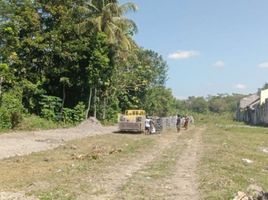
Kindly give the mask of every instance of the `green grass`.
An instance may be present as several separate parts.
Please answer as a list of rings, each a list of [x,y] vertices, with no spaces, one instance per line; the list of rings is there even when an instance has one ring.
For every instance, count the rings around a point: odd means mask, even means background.
[[[199,167],[199,180],[202,199],[231,199],[237,191],[245,191],[250,184],[256,184],[267,190],[268,188],[268,155],[262,151],[262,148],[268,148],[268,129],[264,128],[240,126],[244,124],[234,123],[221,123],[225,120],[218,117],[218,119],[211,121],[206,132],[204,133],[203,138],[204,147],[203,154]],[[252,160],[254,163],[248,164],[241,160],[244,158]]]
[[[27,131],[32,130],[39,130],[54,129],[56,128],[67,127],[71,125],[66,125],[62,123],[50,121],[35,115],[29,115],[31,116],[26,115],[25,117],[24,115],[22,122],[14,129],[17,130],[23,130]]]
[[[25,115],[22,120],[18,125],[18,126],[13,129],[0,129],[0,134],[3,133],[8,133],[14,131],[27,131],[42,130],[55,129],[60,128],[64,128],[74,126],[73,124],[65,124],[61,122],[56,122],[50,121],[35,115]]]
[[[9,129],[1,129],[0,127],[0,134],[6,133],[12,131]]]
[[[42,200],[51,200],[55,199],[60,200],[74,200],[75,198],[74,194],[71,193],[65,190],[58,186],[59,187],[55,187],[53,190],[45,192],[41,192],[38,196],[39,199]]]
[[[227,125],[228,124],[233,124],[240,125],[244,123],[234,121],[235,114],[228,112],[227,113],[223,113],[219,114],[215,113],[201,114],[194,114],[195,122],[197,125],[210,124],[210,123],[217,124]]]

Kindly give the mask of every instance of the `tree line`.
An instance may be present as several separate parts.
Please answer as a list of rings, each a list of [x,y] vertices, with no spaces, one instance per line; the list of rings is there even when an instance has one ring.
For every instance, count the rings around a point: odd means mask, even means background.
[[[224,94],[210,95],[206,97],[199,97],[191,96],[187,98],[189,99],[183,100],[176,100],[177,104],[176,105],[176,109],[181,111],[185,113],[189,112],[196,113],[204,114],[215,113],[219,114],[226,113],[235,113],[237,108],[238,102],[239,102],[241,98],[245,97],[245,95],[234,93],[232,94]]]
[[[0,0],[0,114],[1,126],[11,127],[15,126],[20,117],[20,113],[30,113],[38,115],[47,119],[56,121],[73,122],[80,121],[90,116],[103,120],[114,120],[117,113],[128,108],[145,108],[150,105],[149,100],[156,92],[167,94],[172,98],[171,91],[165,88],[168,66],[161,56],[156,52],[139,47],[132,38],[137,31],[136,23],[125,17],[126,12],[138,10],[134,3],[119,4],[117,0],[63,0],[38,0],[22,0],[14,1]],[[167,110],[163,112],[161,114],[168,114]]]
[[[220,112],[227,109],[221,104],[222,100],[215,97],[209,100],[210,106],[201,98],[192,97],[185,101],[177,100],[172,94],[172,90],[165,87],[167,76],[168,66],[164,59],[156,52],[138,46],[132,36],[138,31],[135,22],[127,18],[124,14],[137,11],[137,6],[132,3],[119,4],[118,0],[5,0],[0,0],[0,128],[12,128],[18,125],[24,114],[34,114],[43,118],[57,122],[76,123],[92,116],[104,121],[116,121],[118,113],[130,108],[136,108],[145,109],[149,115],[165,116],[176,114],[179,109],[200,112],[208,110],[215,112]]]

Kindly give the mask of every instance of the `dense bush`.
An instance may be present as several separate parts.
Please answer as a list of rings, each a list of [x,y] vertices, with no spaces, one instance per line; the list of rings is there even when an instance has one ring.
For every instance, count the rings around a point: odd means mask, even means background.
[[[73,109],[69,108],[62,108],[62,101],[59,97],[43,95],[40,103],[41,107],[41,116],[46,119],[49,120],[56,122],[63,122],[66,124],[75,124],[81,122],[85,117],[85,105],[81,102],[78,103]]]
[[[61,119],[60,113],[61,109],[62,101],[59,97],[54,96],[42,95],[42,99],[40,103],[41,107],[41,117],[42,117],[48,120],[55,121],[60,121]]]
[[[64,123],[78,123],[82,121],[85,117],[85,105],[83,103],[79,102],[75,107],[74,109],[67,108],[63,108],[62,117]]]
[[[16,130],[30,130],[51,129],[63,127],[68,127],[69,125],[70,124],[65,124],[57,122],[52,122],[54,121],[44,119],[39,116],[35,115],[24,114],[22,120],[16,128]]]
[[[23,108],[22,103],[22,92],[19,90],[15,90],[14,88],[14,90],[7,92],[5,92],[2,96],[0,107],[0,128],[4,129],[7,128],[13,128],[17,126],[20,122],[22,119]]]

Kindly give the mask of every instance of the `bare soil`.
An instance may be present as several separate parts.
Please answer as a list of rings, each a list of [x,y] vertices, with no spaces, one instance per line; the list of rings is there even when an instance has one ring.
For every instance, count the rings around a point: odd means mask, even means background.
[[[198,200],[199,198],[197,178],[196,172],[197,168],[198,160],[199,160],[202,149],[202,142],[201,138],[203,130],[205,129],[196,129],[195,134],[194,132],[194,137],[185,142],[187,142],[187,143],[186,147],[182,153],[178,161],[177,161],[175,173],[173,177],[168,181],[171,189],[168,196],[171,197],[168,199],[177,199],[173,197],[179,197],[180,200]]]
[[[0,159],[16,156],[26,155],[33,152],[37,152],[55,148],[61,145],[64,145],[65,142],[68,141],[81,138],[85,138],[90,136],[102,134],[111,133],[117,130],[117,126],[113,126],[105,127],[101,126],[99,122],[93,118],[83,122],[83,123],[78,126],[73,128],[47,130],[26,132],[16,132],[5,134],[0,135]]]
[[[85,174],[78,182],[89,184],[93,190],[85,190],[78,195],[75,199],[81,200],[94,199],[102,200],[113,199],[170,199],[195,200],[199,199],[198,189],[196,174],[196,169],[202,147],[202,135],[203,129],[196,128],[192,128],[187,131],[182,130],[180,133],[176,133],[175,131],[156,135],[149,135],[155,142],[151,148],[144,148],[144,150],[138,151],[135,155],[127,157],[123,160],[114,160],[98,172],[94,172],[94,174]],[[102,127],[96,120],[90,120],[75,128],[43,131],[27,132],[12,133],[0,135],[0,159],[21,155],[22,156],[33,152],[44,151],[49,149],[53,149],[61,145],[64,145],[66,141],[85,138],[101,134],[111,134],[117,130],[117,126],[109,127]],[[136,182],[137,186],[133,185],[133,190],[138,192],[131,195],[125,195],[126,191],[124,189],[131,181],[136,179],[136,175],[140,173],[154,165],[161,160],[166,151],[170,149],[176,149],[178,145],[183,147],[174,159],[174,166],[170,167],[171,175],[165,174],[161,175],[162,178],[154,180],[153,177],[149,183],[150,187],[146,184],[144,187],[155,188],[145,194],[140,193],[138,189],[138,185],[143,184],[143,179]],[[30,191],[20,191],[18,192],[2,191],[0,187],[0,200],[7,200],[15,199],[20,200],[35,200],[39,198],[32,196],[25,196]],[[142,139],[148,137],[143,135],[129,135],[129,137]],[[156,198],[155,193],[160,190],[162,194]],[[40,186],[36,183],[35,189]],[[40,184],[41,189],[44,185]],[[166,173],[160,171],[158,173]],[[149,178],[145,175],[145,179]]]

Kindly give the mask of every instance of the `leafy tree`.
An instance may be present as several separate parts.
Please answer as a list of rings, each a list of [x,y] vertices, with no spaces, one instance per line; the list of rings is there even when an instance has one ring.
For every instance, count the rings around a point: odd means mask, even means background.
[[[265,83],[262,88],[264,91],[264,89],[268,89],[268,83]]]
[[[258,93],[260,96],[261,91],[267,89],[268,89],[268,83],[266,82],[262,87],[258,89]]]
[[[188,109],[187,104],[187,100],[183,100],[177,99],[176,98],[174,108],[176,112],[176,114],[178,114],[187,113]]]
[[[2,87],[4,83],[8,82],[10,77],[9,68],[7,64],[1,63],[0,66],[0,99],[1,101],[2,93]]]
[[[226,101],[224,101],[226,100],[220,97],[213,97],[213,98],[209,100],[208,105],[209,103],[209,110],[213,112],[218,113],[226,112],[228,110],[228,106]]]
[[[193,112],[202,113],[207,113],[208,111],[208,104],[206,100],[202,97],[189,97],[188,100],[189,109],[193,111]]]
[[[26,109],[20,109],[28,112],[37,114],[54,121],[62,120],[68,123],[80,121],[81,113],[86,117],[91,115],[103,120],[115,120],[117,111],[136,107],[150,109],[153,113],[163,116],[171,113],[174,106],[174,100],[170,90],[165,88],[165,82],[167,78],[167,64],[160,55],[153,51],[140,48],[131,37],[138,31],[135,22],[125,17],[126,12],[138,10],[134,3],[119,4],[117,0],[81,0],[77,1],[71,0],[62,1],[46,0],[34,1],[26,0],[12,1],[0,0],[0,96],[3,100],[3,105],[9,102],[13,104],[13,99],[6,97],[15,89],[20,91],[19,102]],[[150,106],[150,100],[159,107],[158,111]],[[84,108],[87,112],[81,112]]]
[[[144,101],[144,106],[143,108],[147,111],[148,115],[163,117],[173,115],[175,114],[174,106],[175,102],[175,98],[173,97],[172,92],[171,90],[166,88],[162,86],[158,86],[152,88],[148,91]]]
[[[126,64],[126,66],[119,77],[120,83],[118,84],[121,90],[119,91],[121,92],[119,97],[120,101],[120,106],[122,110],[130,108],[139,108],[143,106],[142,103],[147,94],[147,90],[149,90],[154,87],[163,86],[165,85],[167,75],[167,71],[168,67],[166,63],[160,55],[150,50],[138,49],[140,50],[136,50],[134,56],[130,57],[129,61]]]

